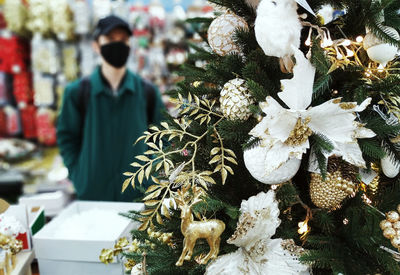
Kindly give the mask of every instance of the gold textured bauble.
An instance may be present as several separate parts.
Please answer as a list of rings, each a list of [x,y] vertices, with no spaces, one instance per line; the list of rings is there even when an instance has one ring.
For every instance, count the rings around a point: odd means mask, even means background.
[[[380,227],[383,231],[384,230],[388,228],[392,228],[393,227],[392,223],[386,220],[382,220],[380,223]]]
[[[383,231],[383,236],[388,239],[392,239],[396,234],[396,230],[395,230],[392,228],[388,228]]]
[[[357,174],[357,169],[353,166],[345,162],[341,158],[335,157],[330,157],[328,163],[328,172],[325,181],[323,179],[321,175],[316,173],[311,173],[310,190],[311,201],[318,207],[320,208],[332,210],[339,208],[343,200],[355,192],[357,188],[355,183],[357,180],[356,176]]]
[[[400,203],[397,207],[397,210],[400,214]]]
[[[395,211],[388,211],[390,212],[386,213],[386,218],[389,222],[394,223],[398,221],[399,221],[400,217],[399,213]]]
[[[254,99],[252,98],[250,94],[247,86],[245,80],[237,78],[226,83],[220,93],[221,97],[220,98],[221,110],[225,117],[231,120],[247,120],[252,114],[249,109],[250,105],[255,103]]]
[[[213,20],[208,30],[208,41],[210,46],[214,52],[221,56],[224,56],[232,53],[236,53],[240,51],[239,47],[234,41],[234,33],[239,29],[249,30],[248,25],[246,21],[242,18],[231,12],[227,12]]]
[[[398,236],[394,237],[395,238],[391,239],[391,244],[396,248],[400,248],[400,237],[396,237]]]

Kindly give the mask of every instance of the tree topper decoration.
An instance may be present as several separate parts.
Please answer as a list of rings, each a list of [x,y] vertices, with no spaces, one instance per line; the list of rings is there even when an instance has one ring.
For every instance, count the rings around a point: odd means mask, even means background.
[[[301,51],[293,47],[297,64],[294,68],[294,78],[287,80],[281,80],[282,92],[278,93],[279,97],[290,109],[283,108],[273,97],[269,96],[259,105],[266,115],[256,127],[251,130],[249,134],[261,140],[260,146],[266,150],[265,159],[266,173],[271,173],[293,158],[300,159],[310,146],[309,138],[313,133],[322,135],[333,144],[334,150],[325,156],[333,155],[342,156],[344,160],[356,166],[365,168],[365,163],[356,138],[370,138],[375,136],[374,132],[366,128],[361,123],[354,121],[357,117],[355,113],[363,111],[371,102],[371,98],[367,99],[359,105],[353,102],[341,102],[341,98],[332,99],[316,107],[309,107],[312,101],[315,67],[306,59]],[[252,167],[247,166],[246,166],[252,174]]]

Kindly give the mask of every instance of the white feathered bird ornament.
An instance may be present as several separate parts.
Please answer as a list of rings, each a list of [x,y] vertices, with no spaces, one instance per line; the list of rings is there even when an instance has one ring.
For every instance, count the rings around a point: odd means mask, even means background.
[[[294,64],[291,58],[294,52],[292,46],[296,48],[300,48],[300,42],[302,25],[297,12],[297,3],[293,0],[262,0],[259,4],[257,10],[257,15],[255,23],[255,30],[256,40],[266,55],[281,58],[281,67],[284,66],[285,71],[291,72],[293,68]]]

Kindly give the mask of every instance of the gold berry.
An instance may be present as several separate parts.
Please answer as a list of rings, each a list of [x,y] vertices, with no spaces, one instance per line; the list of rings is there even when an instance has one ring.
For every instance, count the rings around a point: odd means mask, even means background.
[[[399,230],[400,228],[400,221],[396,221],[398,222],[393,223],[393,225],[392,225],[394,229]]]
[[[387,213],[386,216],[387,220],[392,223],[394,223],[398,221],[400,217],[398,213],[399,212],[393,211],[391,211]]]
[[[384,230],[388,228],[392,228],[392,223],[386,220],[382,220],[380,223],[380,227],[383,231]]]
[[[396,234],[396,231],[392,228],[386,228],[383,232],[383,236],[388,239],[392,239]]]
[[[391,243],[394,247],[399,248],[400,246],[400,237],[396,237],[398,236],[394,237],[391,241]]]

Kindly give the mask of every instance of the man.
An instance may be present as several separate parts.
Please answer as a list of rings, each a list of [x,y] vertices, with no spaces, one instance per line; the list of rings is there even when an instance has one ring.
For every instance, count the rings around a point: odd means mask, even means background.
[[[102,62],[89,78],[84,78],[68,85],[65,90],[61,112],[58,119],[57,136],[61,154],[70,174],[70,178],[74,184],[78,199],[87,200],[118,201],[132,201],[139,195],[137,190],[130,188],[121,194],[122,185],[124,178],[123,173],[133,169],[129,164],[133,161],[135,156],[143,153],[147,149],[145,143],[133,144],[136,140],[148,128],[148,124],[159,123],[161,118],[160,110],[163,106],[159,92],[152,86],[146,83],[137,75],[127,70],[126,65],[130,50],[129,39],[132,34],[128,24],[117,16],[109,16],[100,20],[94,33],[93,49],[101,56]]]

